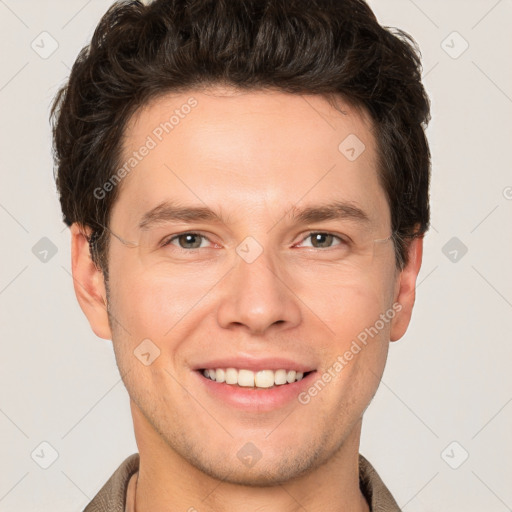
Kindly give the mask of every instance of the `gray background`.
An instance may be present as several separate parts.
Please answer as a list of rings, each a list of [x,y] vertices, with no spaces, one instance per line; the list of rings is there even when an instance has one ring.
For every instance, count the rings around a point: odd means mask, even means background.
[[[509,231],[512,218],[511,128],[512,96],[511,0],[374,0],[370,3],[382,25],[401,27],[418,40],[423,56],[424,82],[432,101],[432,120],[428,133],[433,157],[432,200],[432,228],[426,238],[423,266],[419,276],[415,311],[409,331],[401,341],[392,344],[382,384],[364,419],[361,451],[372,463],[406,512],[449,511],[512,511],[512,391],[510,334],[512,306],[512,238]],[[95,338],[75,299],[70,272],[70,235],[61,218],[53,180],[48,117],[50,100],[67,76],[77,53],[89,40],[98,21],[111,2],[104,0],[37,1],[33,0],[0,0],[0,29],[3,59],[0,72],[1,158],[0,219],[2,237],[0,275],[0,429],[1,435],[0,511],[81,511],[124,459],[136,451],[128,399],[116,367],[111,342]]]

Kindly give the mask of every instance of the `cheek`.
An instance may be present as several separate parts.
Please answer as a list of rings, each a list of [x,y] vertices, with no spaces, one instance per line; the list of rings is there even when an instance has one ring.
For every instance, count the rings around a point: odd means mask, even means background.
[[[297,289],[297,294],[320,321],[330,334],[329,338],[348,341],[366,328],[374,324],[381,313],[385,313],[390,306],[389,299],[392,286],[386,276],[375,272],[357,276],[332,272],[318,273],[301,280],[302,285]]]
[[[331,400],[338,404],[337,408],[345,410],[352,408],[361,412],[375,393],[385,365],[389,344],[389,332],[394,311],[389,300],[391,284],[387,272],[373,272],[357,278],[346,275],[337,277],[333,274],[321,281],[316,282],[323,287],[310,287],[308,297],[305,301],[329,329],[324,329],[326,336],[316,337],[318,345],[324,355],[320,379],[325,373],[332,384],[327,385],[331,391],[325,394],[325,400],[331,395]]]
[[[179,265],[160,265],[149,270],[134,258],[119,259],[111,268],[111,295],[116,317],[134,337],[133,343],[148,337],[156,342],[163,339],[167,345],[172,337],[178,339],[197,324],[200,315],[215,308],[215,287],[225,274],[225,268],[221,265],[210,267],[189,264]],[[338,351],[378,320],[380,314],[390,308],[389,298],[393,287],[389,268],[376,267],[364,273],[353,273],[328,265],[317,265],[308,268],[292,266],[287,268],[283,275],[294,295],[291,299],[303,303],[304,319],[311,318],[302,325],[303,329],[316,329],[316,339],[321,329],[325,335],[319,336],[327,341],[324,347],[329,353],[333,345]],[[209,298],[209,290],[214,292]]]
[[[185,320],[190,312],[208,292],[215,282],[211,275],[199,270],[186,270],[163,268],[158,271],[144,269],[142,265],[133,264],[130,266],[118,267],[115,274],[111,278],[111,286],[113,301],[116,311],[120,319],[128,324],[133,331],[143,336],[161,338]]]

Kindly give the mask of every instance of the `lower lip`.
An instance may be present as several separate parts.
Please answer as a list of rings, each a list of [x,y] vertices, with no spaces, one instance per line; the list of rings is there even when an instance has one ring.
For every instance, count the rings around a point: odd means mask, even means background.
[[[244,410],[251,411],[266,412],[280,408],[294,401],[298,401],[299,394],[309,387],[311,382],[314,378],[316,371],[310,373],[301,380],[288,384],[280,385],[269,388],[254,388],[244,387],[217,382],[205,377],[200,370],[194,372],[205,387],[208,393],[214,397],[233,407]]]

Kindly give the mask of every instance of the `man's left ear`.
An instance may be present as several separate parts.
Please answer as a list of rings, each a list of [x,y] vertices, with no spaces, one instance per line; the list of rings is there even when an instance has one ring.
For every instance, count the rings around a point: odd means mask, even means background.
[[[415,300],[416,279],[421,267],[423,248],[423,235],[414,239],[409,243],[408,252],[408,262],[399,275],[394,298],[394,303],[398,303],[402,306],[391,322],[390,341],[397,341],[404,335],[409,325]]]

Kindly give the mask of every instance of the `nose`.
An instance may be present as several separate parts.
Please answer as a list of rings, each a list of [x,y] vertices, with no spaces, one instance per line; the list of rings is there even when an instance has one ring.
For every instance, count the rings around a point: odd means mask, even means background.
[[[264,250],[255,260],[249,263],[241,257],[237,257],[234,268],[230,271],[223,285],[220,305],[217,311],[218,324],[225,329],[241,328],[253,334],[261,335],[272,329],[273,333],[297,326],[301,320],[300,299],[293,293],[293,281],[286,269],[272,261],[272,257]]]

